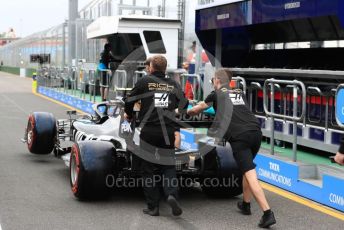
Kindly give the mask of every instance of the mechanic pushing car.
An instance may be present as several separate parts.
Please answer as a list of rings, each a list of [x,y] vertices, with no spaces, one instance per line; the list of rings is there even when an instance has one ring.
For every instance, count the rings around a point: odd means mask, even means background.
[[[181,144],[181,140],[180,131],[179,125],[176,124],[175,127],[175,143],[174,145],[176,149],[180,149]],[[145,63],[145,67],[144,71],[148,74],[152,73],[151,72],[150,69],[151,57],[150,57],[146,59]]]
[[[173,215],[178,216],[182,214],[182,210],[177,200],[178,190],[178,186],[172,181],[176,181],[176,172],[174,158],[175,126],[176,118],[175,109],[177,108],[186,110],[188,103],[180,87],[174,80],[166,78],[165,74],[167,65],[167,61],[164,56],[158,55],[151,58],[150,63],[150,75],[140,79],[125,100],[125,119],[129,121],[133,120],[133,108],[135,103],[141,99],[141,109],[139,113],[139,117],[141,131],[140,136],[140,155],[143,160],[142,165],[144,183],[143,188],[147,204],[147,208],[143,210],[144,213],[153,216],[159,216],[159,209],[160,191],[158,186],[158,182],[162,182],[163,189],[167,199],[167,203],[171,206]],[[158,181],[157,178],[164,179]]]
[[[253,160],[259,150],[261,142],[262,135],[258,121],[252,112],[247,108],[242,90],[231,90],[229,84],[232,78],[232,72],[227,68],[221,68],[215,72],[212,82],[215,90],[210,93],[205,100],[187,111],[189,115],[196,115],[211,106],[213,106],[216,112],[215,121],[214,135],[222,140],[227,141],[231,144],[233,154],[239,168],[243,174],[243,201],[238,202],[238,207],[244,215],[251,215],[250,205],[250,201],[253,194],[264,213],[259,223],[259,227],[266,228],[276,223],[274,215],[270,208],[263,191],[258,181]]]

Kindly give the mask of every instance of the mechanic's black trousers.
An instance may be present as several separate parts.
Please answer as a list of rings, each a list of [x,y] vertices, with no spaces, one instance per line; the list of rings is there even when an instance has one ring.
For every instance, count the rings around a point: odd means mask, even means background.
[[[143,175],[144,183],[143,188],[148,208],[153,208],[159,206],[159,202],[161,198],[160,189],[162,185],[163,191],[165,196],[172,195],[177,198],[178,190],[178,182],[177,182],[175,166],[163,165],[157,165],[150,162],[144,161],[142,164],[142,168],[144,173]]]
[[[160,187],[162,186],[165,196],[172,195],[177,197],[178,191],[178,183],[176,175],[176,171],[174,161],[174,130],[170,129],[167,129],[167,135],[164,137],[163,133],[159,130],[154,129],[147,129],[146,127],[142,129],[140,137],[141,139],[140,144],[141,152],[146,155],[141,165],[143,173],[143,183],[144,195],[145,195],[148,208],[159,207],[159,201],[161,197],[160,192]],[[168,139],[168,143],[166,143],[166,139]],[[150,162],[149,159],[153,159]]]

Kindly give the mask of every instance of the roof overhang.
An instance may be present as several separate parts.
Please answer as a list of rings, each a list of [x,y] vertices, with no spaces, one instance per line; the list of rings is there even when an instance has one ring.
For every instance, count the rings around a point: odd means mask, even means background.
[[[99,38],[104,37],[107,35],[114,34],[118,32],[118,26],[119,22],[118,17],[100,17],[90,24],[87,28],[87,39],[94,38]]]
[[[142,27],[155,29],[169,28],[174,29],[178,29],[182,26],[180,20],[174,19],[169,19],[151,16],[140,16],[134,15],[136,16],[106,16],[98,18],[87,27],[87,39],[98,38],[105,38],[112,34],[121,33],[127,33],[132,29],[133,32]]]

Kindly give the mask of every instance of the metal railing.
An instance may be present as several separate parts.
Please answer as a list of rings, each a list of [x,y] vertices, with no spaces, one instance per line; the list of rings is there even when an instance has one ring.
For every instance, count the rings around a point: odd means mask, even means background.
[[[55,81],[56,71],[56,67],[53,66],[49,68],[49,70],[48,79],[50,80],[49,84],[50,83],[48,87],[53,88],[55,87]]]
[[[87,91],[87,87],[91,93],[89,99],[95,102],[96,100],[96,90],[97,86],[107,86],[107,83],[110,88],[110,80],[102,84],[102,82],[98,82],[99,79],[98,72],[95,67],[97,65],[88,65],[85,67],[83,66],[79,68],[75,67],[58,67],[52,66],[39,68],[37,71],[37,76],[38,86],[49,88],[59,92],[63,93],[83,99],[86,99]]]
[[[49,73],[49,69],[47,67],[43,67],[39,69],[38,68],[37,74],[38,80],[43,86],[48,87],[49,82],[48,77]]]
[[[135,71],[134,73],[133,82],[133,86],[135,85],[140,78],[147,76],[147,73],[144,71]]]
[[[83,62],[80,68],[79,75],[79,82],[78,87],[80,90],[80,98],[85,99],[86,99],[87,90],[87,88],[90,95],[90,99],[91,101],[93,96],[93,101],[95,101],[95,92],[97,92],[93,89],[96,87],[97,79],[97,64],[95,63],[87,62]],[[90,71],[92,71],[91,75]],[[92,75],[91,77],[89,76]]]
[[[258,114],[263,114],[265,110],[259,111],[258,108],[259,101],[258,92],[263,89],[262,88],[261,84],[257,82],[251,82],[249,89],[249,98],[250,110],[253,111],[253,92],[255,92],[255,104],[254,102],[255,108],[255,113]]]
[[[127,88],[128,81],[127,72],[126,70],[116,70],[114,76],[113,83],[113,87],[116,98],[119,96],[124,96],[124,93],[127,91],[131,90],[131,88]]]
[[[93,97],[93,102],[97,101],[96,100],[96,85],[97,75],[97,71],[95,70],[89,70],[88,75],[88,81],[89,89],[90,99],[89,99],[91,102]]]
[[[67,92],[69,84],[69,71],[70,73],[69,67],[64,67],[64,68],[61,74],[61,77],[63,81],[63,88],[65,93]]]
[[[306,110],[306,89],[304,83],[296,80],[292,81],[288,80],[283,80],[269,79],[264,82],[263,91],[263,105],[266,116],[271,117],[271,137],[270,142],[271,148],[270,150],[272,155],[274,155],[274,132],[275,118],[279,118],[293,121],[293,161],[296,162],[297,158],[297,122],[303,120],[305,116]],[[276,84],[281,84],[293,87],[293,115],[291,116],[288,115],[275,113],[275,88]],[[302,104],[301,115],[298,116],[298,90],[299,86],[301,89],[301,98]],[[271,96],[270,105],[270,111],[268,108],[267,101],[268,103],[267,87],[270,86],[270,98]]]
[[[336,112],[334,104],[333,105],[331,108],[330,117],[331,125],[334,127],[340,127],[337,122],[336,119]],[[337,88],[330,90],[330,97],[334,98],[333,99],[334,102],[336,99],[337,92]]]
[[[245,79],[239,76],[235,76],[237,77],[232,77],[232,80],[237,81],[237,85],[236,88],[242,89],[243,93],[246,95],[247,90],[247,86],[246,81]]]
[[[62,75],[61,77],[62,69],[58,67],[56,69],[55,82],[55,86],[57,90],[58,91],[62,91],[61,87],[62,81]]]
[[[71,91],[73,96],[75,95],[77,88],[77,69],[76,67],[72,67],[70,70],[70,74],[69,77],[71,84]]]
[[[89,73],[85,70],[87,69],[81,68],[80,67],[79,74],[79,81],[78,88],[80,91],[80,98],[85,99],[86,95],[86,91],[88,80],[88,75]]]
[[[322,100],[323,94],[320,88],[319,87],[315,87],[311,86],[309,87],[307,87],[307,94],[310,101],[310,102],[307,108],[307,119],[309,122],[313,122],[320,123],[322,119],[322,108],[321,110],[323,99]],[[320,104],[318,105],[319,113],[318,112],[319,117],[316,119],[315,119],[311,116],[312,112],[312,109],[316,111],[317,109],[317,103],[312,103],[313,98],[315,101],[317,97],[320,97]],[[326,113],[325,115],[327,115]]]
[[[100,70],[99,73],[100,82],[99,86],[103,88],[108,89],[110,88],[112,73],[111,70],[107,69],[103,69],[105,70]],[[108,94],[107,94],[105,99],[108,100]]]

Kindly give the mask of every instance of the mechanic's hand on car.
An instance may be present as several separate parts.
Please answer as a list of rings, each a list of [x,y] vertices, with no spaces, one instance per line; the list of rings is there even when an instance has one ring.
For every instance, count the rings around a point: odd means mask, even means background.
[[[338,151],[334,159],[336,162],[337,163],[343,166],[344,166],[344,154],[343,154],[339,152]]]
[[[124,113],[124,119],[130,122],[132,119],[128,114]]]

